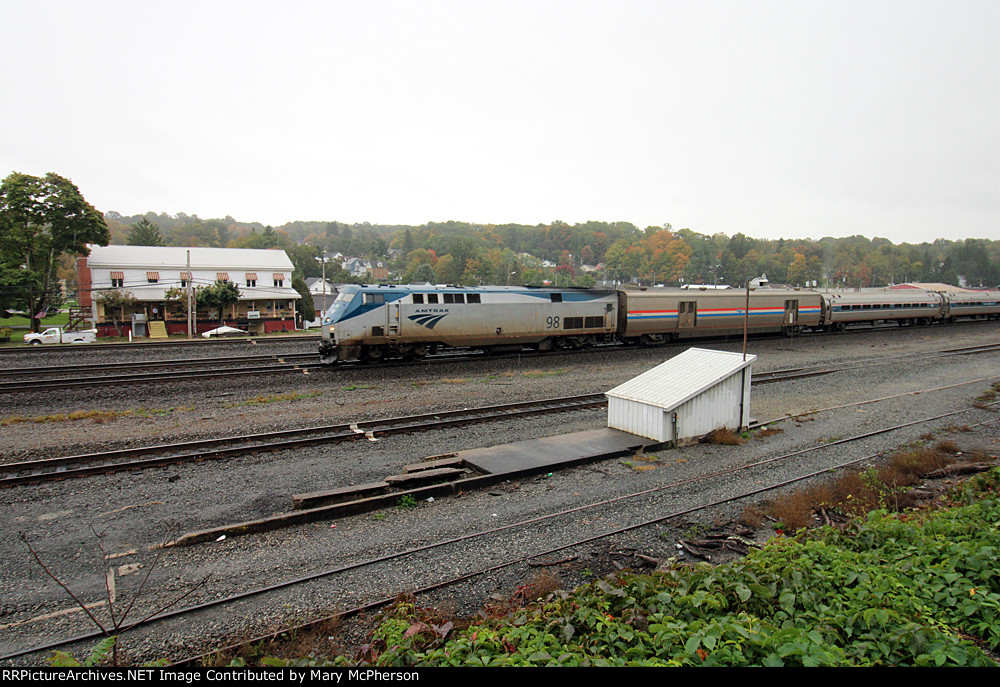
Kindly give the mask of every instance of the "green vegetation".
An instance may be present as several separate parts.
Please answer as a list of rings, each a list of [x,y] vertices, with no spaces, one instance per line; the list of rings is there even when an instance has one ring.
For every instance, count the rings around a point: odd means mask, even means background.
[[[590,582],[574,592],[556,592],[549,601],[521,608],[509,616],[466,623],[459,630],[427,610],[400,603],[377,630],[363,660],[379,666],[920,666],[996,666],[984,648],[1000,646],[1000,573],[995,566],[1000,547],[1000,469],[974,478],[951,495],[951,508],[905,516],[878,510],[842,529],[823,528],[791,538],[775,537],[760,551],[727,566],[676,567],[650,576],[623,572]],[[356,662],[340,656],[334,663],[345,665]]]
[[[5,332],[9,329],[9,333],[0,333],[0,336],[10,336],[10,344],[23,344],[23,336],[30,332],[30,318],[23,316],[2,317],[0,312],[0,330]],[[42,319],[39,324],[39,331],[54,326],[66,327],[70,318],[67,312],[53,312]]]
[[[134,224],[144,219],[157,224],[167,245],[285,249],[302,278],[322,276],[322,255],[341,254],[382,260],[402,282],[521,284],[591,285],[596,282],[590,269],[604,263],[604,277],[649,284],[714,283],[738,285],[765,272],[772,282],[803,286],[814,279],[822,286],[880,286],[891,282],[914,281],[957,283],[961,273],[969,284],[994,286],[1000,282],[1000,241],[973,239],[918,244],[893,244],[886,239],[857,236],[841,238],[759,240],[738,233],[706,235],[687,228],[675,229],[669,224],[641,228],[623,221],[570,224],[557,220],[535,225],[506,224],[500,225],[452,221],[410,225],[347,224],[336,221],[291,222],[276,228],[227,218],[203,220],[195,216],[146,213],[128,217],[110,211],[105,215],[114,243],[125,243]],[[332,283],[361,282],[371,277],[354,278],[336,262],[326,264],[326,278]]]
[[[38,316],[59,307],[63,299],[58,281],[61,260],[76,255],[87,255],[87,243],[107,245],[111,236],[102,215],[85,200],[76,186],[69,180],[52,173],[39,177],[13,172],[0,183],[0,310],[17,309],[27,312],[33,332],[39,328]]]

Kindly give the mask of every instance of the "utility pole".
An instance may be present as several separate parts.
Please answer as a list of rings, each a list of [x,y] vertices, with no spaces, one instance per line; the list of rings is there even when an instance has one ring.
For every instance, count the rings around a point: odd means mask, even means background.
[[[742,353],[744,363],[746,360],[746,350],[748,326],[748,322],[750,306],[750,279],[747,277],[746,288],[746,297],[744,319],[743,346]]]
[[[192,339],[193,318],[192,315],[192,279],[190,257],[190,249],[187,252],[187,281],[187,325],[188,339]]]

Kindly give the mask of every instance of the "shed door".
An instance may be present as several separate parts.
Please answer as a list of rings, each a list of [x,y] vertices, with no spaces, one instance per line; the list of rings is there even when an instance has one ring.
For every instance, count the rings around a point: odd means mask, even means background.
[[[789,325],[798,323],[798,300],[786,300],[785,302],[784,323]]]
[[[678,325],[679,329],[688,328],[694,328],[697,323],[697,306],[696,302],[679,302]]]

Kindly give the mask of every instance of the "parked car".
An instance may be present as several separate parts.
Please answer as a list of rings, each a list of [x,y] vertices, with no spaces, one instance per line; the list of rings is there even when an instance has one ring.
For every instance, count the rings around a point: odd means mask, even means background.
[[[205,332],[201,335],[205,338],[246,335],[248,332],[240,329],[228,326],[223,326]]]

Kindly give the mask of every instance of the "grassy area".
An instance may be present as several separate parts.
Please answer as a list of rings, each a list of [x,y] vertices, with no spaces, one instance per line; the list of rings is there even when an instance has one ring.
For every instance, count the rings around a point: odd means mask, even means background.
[[[0,330],[7,328],[11,328],[10,339],[10,345],[19,344],[23,344],[23,338],[25,334],[30,332],[30,319],[23,316],[13,316],[15,317],[0,318]],[[53,326],[67,326],[69,319],[69,313],[59,312],[46,317],[41,320],[40,331]]]

